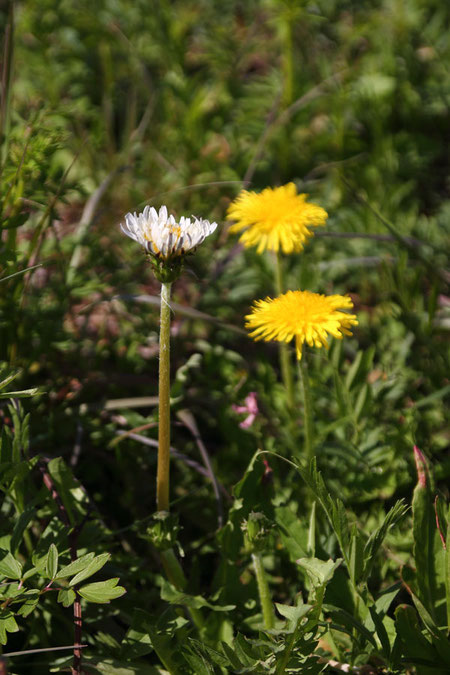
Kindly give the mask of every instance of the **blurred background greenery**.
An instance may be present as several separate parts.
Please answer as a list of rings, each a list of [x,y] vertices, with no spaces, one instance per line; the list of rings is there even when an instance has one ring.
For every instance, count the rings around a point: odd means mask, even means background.
[[[1,279],[37,265],[0,283],[0,359],[21,370],[19,386],[41,388],[42,395],[26,403],[31,413],[31,454],[63,457],[81,483],[103,525],[98,544],[116,552],[122,582],[130,592],[118,604],[130,609],[144,588],[156,603],[151,570],[140,574],[146,543],[139,538],[138,522],[154,510],[155,448],[145,443],[156,438],[155,403],[157,391],[158,286],[142,251],[118,230],[126,212],[163,204],[178,215],[190,213],[219,222],[218,233],[199,250],[174,288],[173,353],[173,413],[188,410],[211,457],[217,478],[229,493],[258,447],[302,458],[301,414],[290,422],[279,377],[276,345],[252,343],[243,331],[243,318],[254,300],[273,293],[273,259],[242,248],[227,234],[226,207],[242,188],[258,190],[292,181],[330,214],[327,226],[314,237],[301,255],[286,259],[288,287],[351,294],[360,323],[353,338],[308,356],[316,421],[316,453],[327,484],[367,523],[396,497],[410,497],[415,478],[411,446],[416,442],[431,460],[442,490],[450,474],[444,401],[448,392],[449,274],[447,270],[450,209],[448,186],[450,8],[440,0],[153,0],[31,0],[3,3],[0,13],[3,35],[2,99],[0,112],[2,236],[0,246]],[[182,459],[174,459],[173,508],[182,514],[182,539],[199,586],[210,583],[208,568],[195,555],[214,555],[210,546],[217,523],[217,505],[209,482]],[[173,445],[180,453],[200,463],[198,437],[182,415],[174,418]],[[232,404],[241,404],[249,391],[256,391],[261,414],[250,431],[242,430]],[[277,497],[303,512],[297,486],[287,480],[287,467],[273,465]],[[408,546],[398,534],[397,555],[407,557]],[[288,575],[279,595],[288,597],[294,584]],[[4,424],[10,423],[6,409],[0,409]],[[120,438],[132,428],[138,436]]]

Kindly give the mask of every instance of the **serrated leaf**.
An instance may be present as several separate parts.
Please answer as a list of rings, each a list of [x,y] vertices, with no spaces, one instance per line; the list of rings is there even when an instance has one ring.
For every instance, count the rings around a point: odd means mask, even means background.
[[[58,567],[58,551],[55,545],[52,543],[49,548],[46,561],[45,568],[46,574],[49,578],[53,580],[56,575]]]
[[[389,511],[380,527],[371,534],[364,547],[364,579],[367,580],[369,576],[375,561],[375,557],[379,550],[389,530],[405,515],[408,510],[408,506],[400,499]]]
[[[86,568],[90,563],[94,559],[95,555],[92,551],[82,556],[76,560],[61,568],[57,574],[55,578],[57,579],[66,578],[75,574],[77,574]]]
[[[183,656],[191,668],[193,673],[197,675],[214,675],[214,670],[208,663],[204,657],[185,650],[183,650]]]
[[[193,638],[189,638],[189,642],[194,650],[201,656],[205,656],[209,661],[218,665],[226,668],[229,664],[228,659],[221,653],[206,644],[199,641]]]
[[[127,592],[123,587],[117,585],[119,578],[114,578],[102,582],[92,583],[82,587],[78,591],[79,593],[86,601],[101,604],[108,603],[112,600],[122,596]]]
[[[325,562],[315,558],[302,558],[297,560],[297,564],[306,571],[309,579],[314,588],[320,587],[329,582],[334,574],[335,570],[339,567],[342,562],[342,558],[335,561],[331,560],[331,559]]]
[[[97,556],[81,571],[72,578],[69,583],[70,586],[73,586],[83,581],[94,574],[102,568],[110,558],[112,556],[108,553],[104,553]]]
[[[293,624],[296,625],[313,607],[312,605],[304,604],[300,604],[297,606],[292,606],[284,605],[279,603],[275,603],[278,612],[285,618]]]
[[[0,549],[0,574],[8,578],[15,579],[20,579],[22,574],[22,565],[14,557],[10,552],[4,549]]]
[[[242,669],[243,665],[235,653],[230,646],[226,643],[222,641],[221,646],[224,652],[228,658],[229,662],[234,670]]]
[[[76,598],[76,594],[74,590],[70,588],[64,588],[59,591],[57,598],[57,601],[61,603],[64,607],[68,607],[72,605]]]

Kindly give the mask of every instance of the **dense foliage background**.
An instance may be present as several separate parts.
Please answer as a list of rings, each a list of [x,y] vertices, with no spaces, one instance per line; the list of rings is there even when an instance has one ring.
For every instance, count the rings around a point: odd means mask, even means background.
[[[0,15],[3,30],[1,130],[0,354],[5,378],[15,373],[14,391],[38,388],[38,395],[2,402],[3,445],[1,461],[0,574],[18,581],[1,606],[0,635],[6,653],[74,644],[70,598],[42,591],[47,582],[30,579],[31,610],[10,614],[23,600],[21,575],[8,556],[52,580],[55,549],[66,566],[74,544],[78,555],[112,553],[94,581],[117,578],[128,593],[108,604],[83,603],[83,642],[87,672],[133,673],[285,672],[273,659],[293,639],[286,672],[339,672],[344,662],[369,672],[446,673],[450,663],[447,635],[450,592],[432,503],[437,495],[444,541],[450,467],[445,411],[448,382],[449,274],[446,270],[450,216],[448,185],[450,10],[441,0],[227,0],[134,0],[29,0],[3,3]],[[328,222],[301,253],[285,259],[287,287],[327,293],[350,293],[360,322],[354,337],[307,355],[314,405],[316,459],[326,487],[304,466],[301,389],[295,411],[289,411],[279,376],[276,344],[251,342],[242,327],[252,301],[273,294],[273,258],[243,249],[227,233],[226,208],[242,188],[259,190],[291,181],[329,212]],[[143,252],[118,230],[126,212],[141,210],[146,203],[219,222],[217,233],[201,247],[173,289],[173,515],[178,515],[189,597],[181,598],[163,578],[158,553],[148,529],[155,506],[159,288]],[[277,633],[263,632],[250,546],[240,528],[252,512],[264,514],[263,555],[274,602],[295,607],[299,592],[314,608],[305,625],[285,609],[278,613]],[[11,657],[10,672],[39,674],[63,667],[71,650]],[[378,549],[368,547],[371,569],[350,569],[392,506],[398,517]],[[409,507],[417,479],[413,450],[415,443],[427,458],[426,497],[416,494],[415,527],[410,510],[393,507],[400,498]],[[317,587],[296,559],[345,559],[343,564]],[[232,409],[255,391],[260,412],[250,430],[239,428],[243,417]],[[192,627],[181,607],[202,605],[205,625]],[[44,476],[51,477],[70,520],[66,524]],[[219,488],[215,492],[203,457],[209,456]],[[261,456],[251,461],[257,449],[278,454]],[[327,582],[324,610],[318,599]],[[425,571],[434,581],[422,588]]]

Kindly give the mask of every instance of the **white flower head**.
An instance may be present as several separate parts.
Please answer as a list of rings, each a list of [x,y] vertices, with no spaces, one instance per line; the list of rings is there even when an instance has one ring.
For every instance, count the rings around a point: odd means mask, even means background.
[[[189,218],[181,217],[178,223],[174,216],[168,213],[166,206],[161,206],[158,213],[155,208],[146,206],[141,214],[129,213],[125,215],[125,224],[121,224],[121,230],[128,236],[142,245],[149,254],[160,261],[170,261],[181,258],[188,253],[193,251],[202,243],[204,239],[215,231],[217,223],[193,217]]]

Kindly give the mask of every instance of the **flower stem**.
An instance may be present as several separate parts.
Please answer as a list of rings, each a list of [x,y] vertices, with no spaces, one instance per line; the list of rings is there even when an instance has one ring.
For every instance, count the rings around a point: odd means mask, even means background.
[[[306,354],[303,354],[303,358],[298,362],[299,366],[301,386],[304,410],[304,421],[305,443],[305,456],[308,462],[309,463],[314,456],[314,449],[313,426],[312,412],[311,397],[308,370],[306,360]]]
[[[159,418],[157,480],[157,511],[169,511],[169,480],[170,458],[170,311],[171,282],[162,282],[161,289],[159,359]],[[187,581],[181,566],[172,548],[161,553],[161,558],[164,570],[169,581],[180,591],[184,591],[187,585]],[[195,608],[187,608],[195,625],[200,630],[204,624],[201,612]]]
[[[293,409],[295,404],[294,387],[294,381],[292,369],[292,360],[289,346],[283,342],[279,342],[279,349],[280,365],[283,383],[286,390],[288,408]],[[275,280],[276,284],[276,289],[279,296],[284,292],[284,283],[283,264],[282,257],[279,251],[276,254]]]
[[[170,452],[170,303],[171,283],[162,283],[161,289],[160,328],[159,355],[159,423],[158,446],[157,481],[157,511],[169,511],[169,474]]]
[[[269,588],[261,557],[259,553],[252,553],[252,559],[256,576],[258,590],[263,616],[265,627],[268,631],[274,627],[275,616]]]

